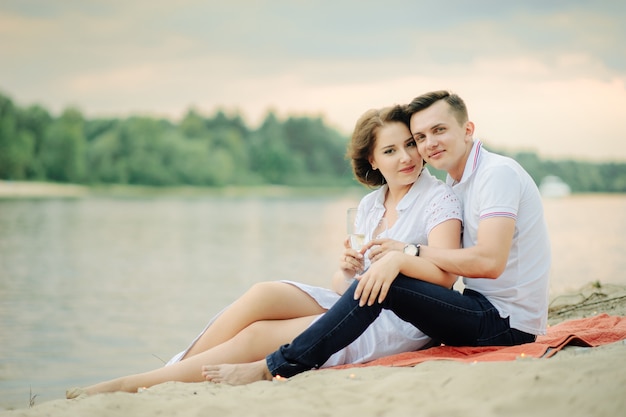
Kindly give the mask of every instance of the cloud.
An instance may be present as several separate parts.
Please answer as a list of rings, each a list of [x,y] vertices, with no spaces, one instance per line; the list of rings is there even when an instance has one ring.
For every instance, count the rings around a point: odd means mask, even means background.
[[[400,0],[369,4],[353,1],[264,0],[256,1],[233,0],[229,2],[185,0],[173,4],[164,0],[126,2],[122,0],[45,2],[6,0],[0,6],[1,88],[22,103],[39,102],[56,112],[68,105],[76,105],[89,116],[126,114],[139,112],[180,117],[192,105],[208,113],[218,108],[239,109],[250,123],[258,123],[271,107],[280,114],[319,114],[348,134],[358,116],[368,108],[407,101],[421,92],[449,87],[464,96],[479,124],[479,132],[497,144],[531,147],[546,155],[568,155],[626,159],[626,148],[620,150],[611,138],[623,138],[626,129],[620,109],[625,104],[626,56],[625,6],[611,2],[556,1],[552,2],[449,1],[442,3]],[[585,138],[591,135],[604,144],[590,148]]]

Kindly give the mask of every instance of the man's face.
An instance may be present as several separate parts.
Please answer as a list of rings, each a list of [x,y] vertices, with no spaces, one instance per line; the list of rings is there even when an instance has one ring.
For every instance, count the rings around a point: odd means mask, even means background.
[[[459,180],[462,176],[467,158],[471,150],[472,138],[474,127],[472,122],[459,123],[452,112],[449,105],[445,101],[440,100],[429,107],[412,115],[410,122],[411,131],[418,147],[419,152],[427,163],[438,169],[447,171],[453,179]]]

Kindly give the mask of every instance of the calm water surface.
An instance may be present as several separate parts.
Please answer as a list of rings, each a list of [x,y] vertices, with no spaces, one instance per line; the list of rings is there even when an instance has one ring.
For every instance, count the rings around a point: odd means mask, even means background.
[[[334,270],[345,232],[345,209],[358,203],[358,196],[320,198],[206,198],[104,199],[0,201],[0,409],[28,407],[30,389],[38,402],[64,397],[65,388],[156,368],[187,345],[211,316],[246,290],[254,282],[287,278],[325,286]],[[578,196],[544,201],[554,254],[551,289],[552,295],[576,289],[592,281],[625,284],[626,257],[622,256],[626,240],[626,196]]]

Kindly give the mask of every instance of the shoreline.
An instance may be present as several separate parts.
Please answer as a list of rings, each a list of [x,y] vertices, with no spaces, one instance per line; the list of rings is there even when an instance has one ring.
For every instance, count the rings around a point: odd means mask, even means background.
[[[43,402],[30,408],[0,411],[1,416],[41,417],[60,414],[67,417],[120,415],[129,416],[156,415],[180,416],[199,415],[241,416],[290,415],[309,416],[355,414],[362,416],[462,415],[467,416],[524,416],[529,415],[610,416],[619,415],[626,406],[623,388],[626,384],[626,376],[620,364],[626,359],[626,340],[593,348],[568,346],[549,359],[522,358],[515,361],[467,363],[440,360],[425,362],[412,367],[395,367],[377,366],[309,371],[285,381],[263,381],[243,386],[231,386],[208,383],[189,383],[169,382],[152,387],[136,394],[121,393],[103,394],[71,400],[60,399]],[[550,307],[549,326],[571,319],[589,317],[604,313],[614,316],[626,316],[626,285],[589,283],[578,291],[553,297]]]
[[[353,195],[359,199],[365,191],[360,185],[342,185],[334,187],[328,186],[310,187],[306,186],[300,187],[277,185],[239,186],[210,187],[206,186],[165,186],[161,187],[137,185],[88,185],[27,181],[12,181],[0,180],[0,200],[40,199],[47,198],[117,197],[125,198],[180,197],[272,197]]]
[[[156,197],[160,196],[169,197],[192,197],[211,196],[234,197],[259,196],[274,197],[303,196],[352,195],[359,199],[367,190],[357,183],[350,185],[343,184],[336,186],[295,186],[273,185],[212,187],[206,186],[150,186],[125,184],[93,185],[87,185],[38,181],[16,181],[0,180],[0,199],[11,200],[45,198],[75,198],[95,196],[126,197]],[[571,198],[590,198],[604,196],[611,196],[620,197],[624,195],[620,193],[606,193],[572,193],[563,197],[544,197],[544,200],[555,200]]]
[[[55,198],[80,197],[88,194],[89,188],[85,186],[74,184],[62,184],[45,182],[13,181],[0,180],[0,198],[5,199],[40,198]]]

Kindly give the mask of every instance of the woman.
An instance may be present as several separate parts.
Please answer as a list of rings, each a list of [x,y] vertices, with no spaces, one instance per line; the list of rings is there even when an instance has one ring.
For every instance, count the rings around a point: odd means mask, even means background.
[[[149,387],[166,381],[203,382],[202,366],[209,364],[254,362],[261,359],[302,332],[332,305],[347,288],[352,280],[358,277],[357,273],[389,251],[403,251],[408,244],[417,243],[446,248],[460,247],[461,215],[460,203],[450,188],[434,177],[425,169],[408,126],[408,120],[400,105],[388,108],[368,111],[357,122],[348,151],[356,178],[365,185],[379,188],[365,196],[360,202],[356,228],[366,235],[366,241],[376,236],[376,245],[370,242],[359,251],[352,249],[346,238],[338,269],[334,276],[331,290],[288,281],[258,283],[214,318],[186,350],[172,358],[165,367],[96,384],[83,389],[68,390],[67,397],[74,398],[83,393],[90,394],[115,391],[135,392],[141,387]],[[413,326],[401,320],[392,313],[384,312],[366,332],[352,344],[331,357],[322,367],[364,362],[384,356],[422,348],[430,342],[429,338]],[[452,286],[457,277],[440,270],[443,285]],[[389,228],[380,237],[376,227],[384,217]]]

